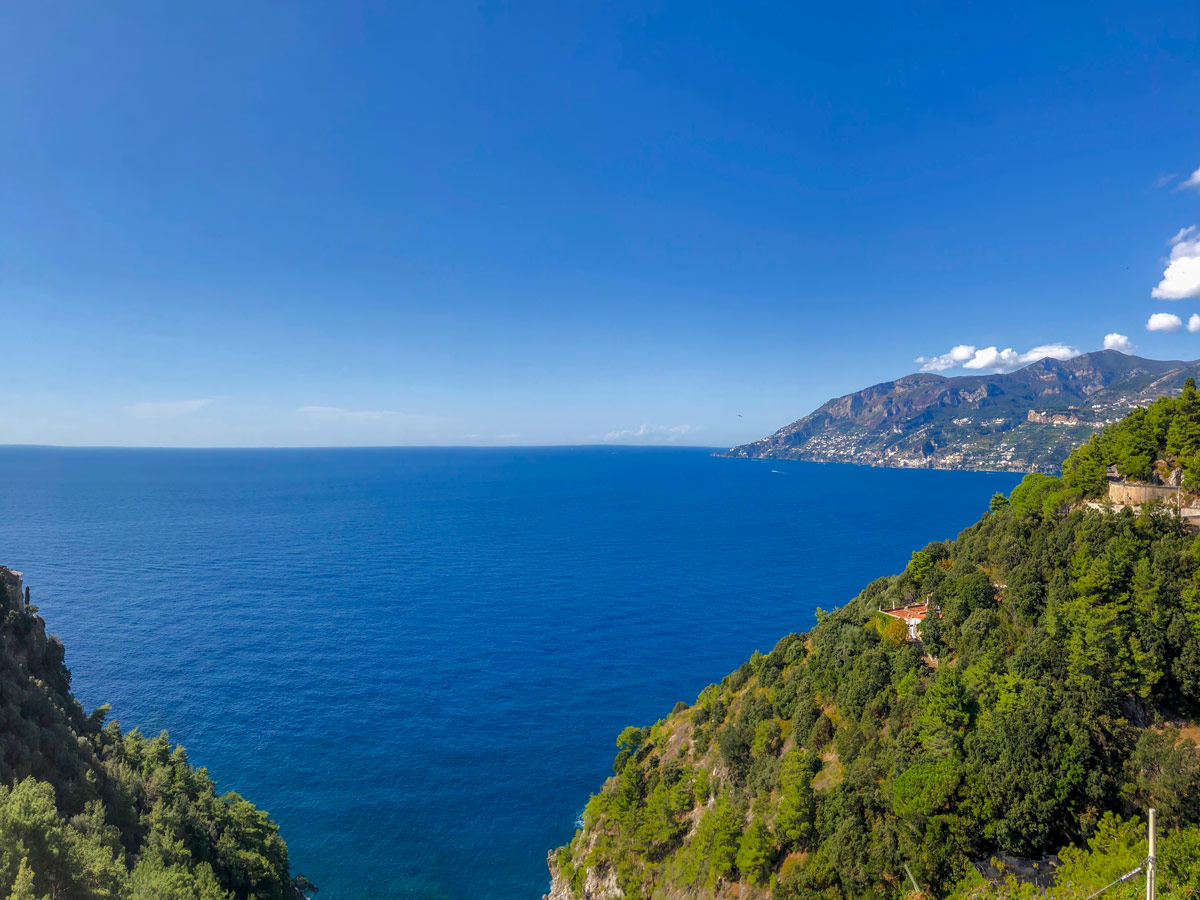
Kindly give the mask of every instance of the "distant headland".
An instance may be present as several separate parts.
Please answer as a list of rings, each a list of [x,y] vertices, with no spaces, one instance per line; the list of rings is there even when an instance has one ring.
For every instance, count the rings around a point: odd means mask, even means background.
[[[1058,471],[1060,460],[1095,431],[1159,397],[1178,394],[1187,378],[1200,375],[1200,361],[1166,361],[1141,358],[1106,349],[1065,360],[1046,358],[1011,373],[953,377],[921,372],[834,399],[764,439],[715,454],[726,457],[791,459],[891,467],[1052,473]]]

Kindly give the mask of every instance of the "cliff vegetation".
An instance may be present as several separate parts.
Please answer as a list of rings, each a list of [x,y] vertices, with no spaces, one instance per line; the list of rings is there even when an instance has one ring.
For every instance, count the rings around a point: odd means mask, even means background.
[[[1105,428],[1071,453],[1063,467],[1065,484],[1087,498],[1101,497],[1105,495],[1109,470],[1114,469],[1123,478],[1137,482],[1174,484],[1193,493],[1200,489],[1200,396],[1194,378],[1188,377],[1179,396],[1160,398],[1147,406],[1134,411],[1117,425]]]
[[[290,880],[287,848],[267,814],[233,792],[219,795],[207,771],[192,767],[183,748],[171,745],[165,733],[150,739],[136,730],[123,732],[116,722],[106,722],[107,706],[87,713],[72,695],[62,642],[47,633],[40,615],[0,579],[0,897],[22,900],[295,900],[312,887],[305,879]],[[13,586],[12,573],[0,569]]]
[[[1200,471],[1200,399],[1190,383],[1179,398],[1160,400],[1104,431],[1069,459],[1064,477],[1032,474],[954,540],[917,550],[904,572],[874,581],[841,610],[822,613],[809,633],[789,635],[652,726],[627,728],[618,738],[613,776],[590,801],[574,839],[550,855],[553,899],[771,897],[794,900],[924,897],[1085,897],[1136,865],[1146,853],[1144,819],[1148,807],[1159,809],[1159,893],[1162,898],[1200,897],[1200,726],[1200,537],[1161,505],[1103,511],[1078,502],[1101,491],[1109,464],[1144,477],[1163,459],[1181,464],[1188,479]],[[918,642],[907,641],[904,623],[879,610],[928,603]],[[1136,879],[1105,896],[1136,898],[1143,889]]]

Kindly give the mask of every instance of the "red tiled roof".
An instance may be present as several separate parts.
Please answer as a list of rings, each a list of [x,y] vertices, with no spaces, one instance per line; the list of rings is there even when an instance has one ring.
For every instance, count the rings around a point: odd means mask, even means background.
[[[920,604],[893,610],[881,610],[884,614],[905,620],[914,619],[921,621],[925,618],[928,612],[928,604]]]

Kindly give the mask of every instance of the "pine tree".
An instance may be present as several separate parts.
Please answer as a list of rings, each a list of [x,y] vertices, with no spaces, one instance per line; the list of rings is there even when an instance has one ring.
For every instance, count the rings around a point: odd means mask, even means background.
[[[49,897],[38,898],[34,891],[34,875],[27,858],[21,858],[18,871],[12,890],[7,900],[49,900]]]
[[[755,819],[742,837],[736,859],[737,868],[750,884],[755,885],[765,882],[769,873],[769,866],[774,848],[772,835],[766,825],[760,819]]]

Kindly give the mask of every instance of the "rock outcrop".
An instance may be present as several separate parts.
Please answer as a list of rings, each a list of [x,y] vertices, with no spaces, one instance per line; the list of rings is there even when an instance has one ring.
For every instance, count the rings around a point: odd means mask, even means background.
[[[19,610],[23,610],[25,606],[25,593],[22,584],[21,573],[0,565],[0,605]]]
[[[594,868],[587,871],[584,883],[582,898],[576,898],[571,886],[563,876],[557,864],[554,851],[548,854],[547,862],[551,875],[551,887],[549,893],[543,896],[543,900],[624,900],[624,895],[617,883],[615,874],[610,870],[600,875]]]

